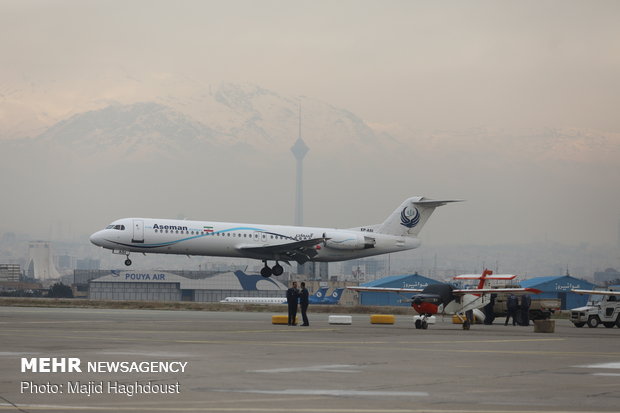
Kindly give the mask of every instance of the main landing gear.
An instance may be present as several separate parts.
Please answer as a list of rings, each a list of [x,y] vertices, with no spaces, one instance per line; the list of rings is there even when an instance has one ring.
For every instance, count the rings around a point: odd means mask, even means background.
[[[426,320],[428,316],[424,314],[419,317],[421,318],[416,319],[415,324],[415,328],[418,329],[427,329],[428,327],[428,323]]]
[[[266,278],[268,278],[272,275],[277,276],[283,275],[284,269],[276,260],[276,264],[272,267],[271,268],[267,265],[267,261],[265,260],[263,261],[265,265],[261,270],[261,275]]]

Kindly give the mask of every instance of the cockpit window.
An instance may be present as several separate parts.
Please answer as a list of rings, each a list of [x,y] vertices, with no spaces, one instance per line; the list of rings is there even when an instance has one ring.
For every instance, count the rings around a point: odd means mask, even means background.
[[[104,229],[126,230],[124,225],[109,225]]]

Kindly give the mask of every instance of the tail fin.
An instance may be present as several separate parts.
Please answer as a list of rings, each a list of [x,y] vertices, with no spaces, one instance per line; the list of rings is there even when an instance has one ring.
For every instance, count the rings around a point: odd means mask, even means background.
[[[319,299],[323,299],[328,289],[328,287],[320,287],[313,295],[313,296]]]
[[[325,299],[326,297],[326,293],[328,289],[327,287],[320,287],[314,294],[309,297],[309,303],[311,304],[315,304],[319,303]]]
[[[435,208],[451,202],[461,202],[458,200],[432,200],[422,197],[413,197],[404,201],[386,220],[383,224],[379,225],[377,232],[387,234],[403,236],[408,235],[417,236],[433,212]]]
[[[334,290],[330,296],[325,298],[324,302],[326,302],[330,304],[338,304],[343,293],[344,289],[345,288],[338,288]]]

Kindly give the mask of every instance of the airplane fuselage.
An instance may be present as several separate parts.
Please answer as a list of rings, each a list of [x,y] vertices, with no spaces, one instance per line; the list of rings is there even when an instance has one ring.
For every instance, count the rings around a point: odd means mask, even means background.
[[[294,242],[307,241],[324,238],[324,241],[316,243],[313,247],[311,260],[323,262],[340,261],[412,249],[421,245],[418,237],[393,235],[374,232],[373,227],[350,229],[346,230],[329,228],[250,224],[219,222],[140,218],[124,218],[116,221],[89,237],[92,243],[107,249],[126,252],[130,252],[247,258],[288,261],[291,257],[277,250],[277,246],[285,246]]]

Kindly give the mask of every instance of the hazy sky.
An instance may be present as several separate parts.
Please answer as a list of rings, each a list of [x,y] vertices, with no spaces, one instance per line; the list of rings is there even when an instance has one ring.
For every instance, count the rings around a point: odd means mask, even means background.
[[[378,171],[367,178],[334,168],[332,173],[308,157],[307,199],[306,212],[314,225],[332,208],[351,216],[344,204],[326,206],[316,199],[324,195],[322,181],[310,179],[326,172],[325,179],[334,178],[332,191],[359,203],[359,191],[372,186],[374,204],[359,212],[381,218],[409,195],[468,198],[467,206],[451,206],[440,212],[451,225],[464,225],[455,239],[466,242],[539,240],[546,235],[545,222],[562,234],[559,239],[616,242],[620,212],[618,181],[620,174],[620,23],[620,2],[614,1],[312,1],[52,1],[5,0],[0,3],[0,122],[13,122],[27,108],[38,107],[38,116],[59,120],[88,107],[88,100],[116,99],[134,92],[133,101],[139,101],[144,90],[128,92],[119,77],[150,81],[153,88],[143,99],[159,95],[154,79],[171,74],[214,85],[222,81],[256,84],[286,96],[309,96],[355,113],[378,131],[387,131],[402,140],[432,131],[489,128],[505,131],[544,128],[590,130],[612,139],[612,151],[589,149],[580,157],[581,147],[558,149],[573,156],[561,159],[562,165],[545,169],[545,160],[530,151],[506,150],[500,162],[485,158],[486,142],[466,148],[451,148],[449,156],[436,147],[414,172],[406,162],[360,159],[358,173],[368,162]],[[289,223],[290,200],[283,210],[257,222]],[[513,238],[512,234],[522,231],[527,217],[537,214],[539,219],[528,222],[532,229]],[[454,227],[444,229],[442,240],[451,238]],[[468,168],[483,161],[489,163],[473,172]],[[265,177],[282,176],[282,171],[273,169]],[[370,223],[358,216],[351,226]],[[489,239],[475,239],[483,231],[489,230]],[[210,219],[198,210],[194,218]],[[238,201],[233,198],[221,200],[231,205]],[[175,211],[189,210],[174,204]],[[597,166],[597,155],[605,161]],[[291,158],[287,150],[280,157]]]
[[[474,126],[509,127],[567,126],[620,132],[620,117],[616,115],[620,102],[620,4],[616,1],[466,1],[421,2],[415,1],[6,1],[0,2],[2,84],[18,81],[96,83],[108,74],[124,69],[130,76],[143,77],[158,73],[178,73],[197,79],[213,81],[251,82],[282,93],[313,96],[350,110],[372,123],[409,128],[457,128]]]

